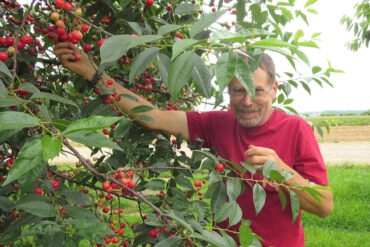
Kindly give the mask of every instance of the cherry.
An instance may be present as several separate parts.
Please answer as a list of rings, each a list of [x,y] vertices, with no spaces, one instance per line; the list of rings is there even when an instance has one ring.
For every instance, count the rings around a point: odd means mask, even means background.
[[[222,164],[218,164],[217,163],[216,168],[219,172],[223,172],[224,170],[224,166]]]
[[[56,0],[55,2],[55,6],[59,9],[60,8],[64,8],[66,4],[64,0]]]
[[[75,53],[74,56],[76,61],[80,60],[81,59],[81,55],[77,53]]]
[[[146,0],[146,4],[149,8],[150,7],[153,5],[154,1],[152,0]]]
[[[198,180],[197,179],[194,183],[195,187],[200,187],[198,188],[202,187],[202,183]]]
[[[90,44],[85,44],[83,47],[83,49],[87,52],[91,50],[92,48]]]
[[[0,60],[4,62],[8,59],[8,56],[6,52],[0,52]]]
[[[72,37],[77,40],[82,40],[83,36],[81,32],[77,30],[74,30],[72,33]]]
[[[89,29],[89,25],[85,24],[81,26],[81,31],[83,32],[87,32]]]
[[[34,193],[36,193],[41,195],[45,194],[44,193],[41,188],[37,187],[36,189],[35,187]]]

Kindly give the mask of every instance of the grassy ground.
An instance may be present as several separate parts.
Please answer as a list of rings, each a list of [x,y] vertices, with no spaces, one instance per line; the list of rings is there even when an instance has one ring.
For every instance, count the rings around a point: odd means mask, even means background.
[[[336,247],[340,246],[351,247],[355,247],[369,246],[370,240],[370,190],[370,166],[363,166],[343,165],[341,166],[332,166],[328,167],[328,172],[330,184],[334,195],[334,211],[326,218],[322,219],[304,212],[302,218],[303,225],[305,232],[306,242],[306,246],[311,247]]]
[[[330,116],[326,117],[318,116],[313,119],[311,118],[307,118],[307,120],[315,124],[315,123],[323,121],[327,121],[333,126],[353,126],[366,125],[370,125],[370,116]]]

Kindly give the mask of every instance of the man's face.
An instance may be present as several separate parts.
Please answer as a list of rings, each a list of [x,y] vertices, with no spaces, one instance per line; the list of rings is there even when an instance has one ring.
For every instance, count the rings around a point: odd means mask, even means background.
[[[272,112],[272,107],[271,109],[272,101],[275,99],[278,85],[276,81],[275,81],[272,86],[269,82],[267,73],[263,69],[259,68],[253,72],[253,76],[255,84],[256,95],[254,101],[250,97],[238,79],[234,76],[231,81],[229,87],[230,100],[230,104],[231,110],[241,125],[245,127],[252,127],[259,126],[266,122],[269,118]]]

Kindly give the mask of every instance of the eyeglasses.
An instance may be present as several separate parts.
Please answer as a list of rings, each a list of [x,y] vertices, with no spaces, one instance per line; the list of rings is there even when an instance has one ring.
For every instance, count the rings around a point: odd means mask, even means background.
[[[237,100],[238,101],[244,99],[245,96],[248,95],[247,91],[243,88],[234,88],[229,91],[230,96],[233,100]],[[255,89],[255,100],[259,100],[261,99],[273,89],[272,86],[269,90],[259,89]]]

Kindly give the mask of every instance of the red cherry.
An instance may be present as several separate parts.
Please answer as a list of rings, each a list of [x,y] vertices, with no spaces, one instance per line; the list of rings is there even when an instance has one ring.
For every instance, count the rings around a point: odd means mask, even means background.
[[[82,40],[83,36],[81,32],[77,30],[74,30],[72,33],[72,37],[77,40]]]
[[[75,53],[74,56],[76,61],[80,60],[81,59],[81,55],[77,53]]]
[[[69,12],[73,10],[73,5],[69,3],[65,3],[64,9]]]
[[[152,0],[146,0],[146,4],[149,8],[150,7],[153,5],[154,1]]]
[[[66,30],[64,28],[60,27],[57,28],[57,33],[59,36],[63,36],[66,32]]]
[[[105,39],[101,39],[100,41],[99,39],[98,46],[101,47],[105,41]]]
[[[104,182],[102,183],[102,187],[105,191],[106,190],[110,187],[111,187],[110,183],[108,182]]]
[[[83,32],[87,32],[89,29],[89,25],[85,24],[81,26],[81,31]]]
[[[170,11],[168,12],[172,11],[172,6],[167,6],[167,11]]]
[[[64,8],[66,4],[64,0],[56,0],[55,2],[55,6],[58,8]]]
[[[158,230],[156,229],[152,229],[151,231],[150,229],[149,236],[152,238],[157,238],[158,232]]]
[[[90,44],[85,44],[83,47],[86,52],[90,51],[92,48]]]
[[[36,193],[41,195],[45,194],[44,193],[41,188],[35,188],[34,193]]]
[[[176,32],[175,34],[175,38],[176,37],[180,39],[183,39],[184,38],[182,34],[180,32]]]
[[[216,8],[213,7],[212,10],[212,12],[216,12]]]
[[[135,181],[130,180],[129,185],[128,183],[128,187],[132,189],[136,187],[136,185]]]
[[[30,36],[23,36],[22,35],[21,40],[24,44],[31,44],[33,42],[33,38]]]
[[[8,59],[8,56],[6,52],[0,52],[0,60],[4,62]]]
[[[219,172],[223,172],[224,170],[224,166],[222,164],[218,164],[217,163],[216,168]]]
[[[195,187],[200,187],[198,188],[202,187],[202,183],[198,180],[197,179],[194,183]]]
[[[52,182],[52,186],[54,189],[58,188],[60,184],[58,184],[60,183],[54,180]]]

